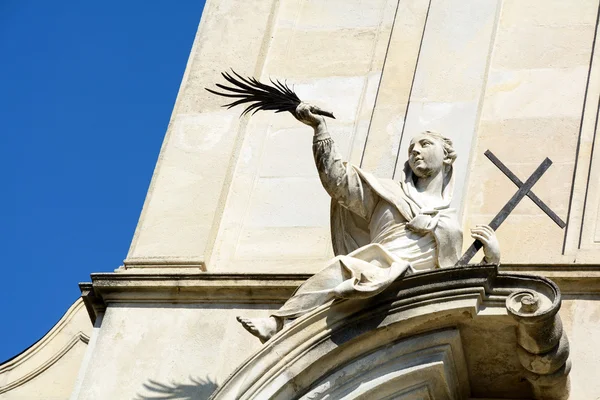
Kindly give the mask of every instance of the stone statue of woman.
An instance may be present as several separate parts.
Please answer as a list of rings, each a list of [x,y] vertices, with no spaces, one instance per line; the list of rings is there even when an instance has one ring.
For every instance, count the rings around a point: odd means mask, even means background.
[[[458,261],[462,247],[462,232],[453,209],[449,208],[453,189],[453,163],[457,156],[450,140],[434,132],[426,131],[413,137],[408,150],[409,154],[400,180],[379,179],[353,165],[342,161],[327,130],[325,119],[314,113],[318,108],[302,102],[296,109],[295,118],[314,128],[313,153],[321,182],[332,199],[331,214],[331,231],[335,257],[321,270],[301,285],[284,305],[267,318],[237,318],[244,328],[264,342],[282,329],[286,323],[334,299],[352,299],[372,297],[383,291],[395,280],[418,271],[452,266]],[[493,230],[484,224],[471,229],[471,236],[482,242],[486,263],[500,263],[499,245]]]

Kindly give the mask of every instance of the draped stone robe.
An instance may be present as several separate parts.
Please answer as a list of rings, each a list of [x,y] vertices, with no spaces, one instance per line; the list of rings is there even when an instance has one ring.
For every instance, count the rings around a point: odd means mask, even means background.
[[[445,177],[441,203],[430,209],[421,207],[412,172],[406,163],[401,180],[379,179],[355,166],[342,161],[329,134],[325,133],[314,137],[313,150],[316,164],[322,184],[332,198],[331,213],[331,231],[334,251],[336,255],[325,268],[306,281],[282,307],[271,315],[281,318],[296,318],[335,298],[366,298],[378,294],[403,275],[418,270],[453,266],[459,258],[462,245],[462,233],[455,216],[454,210],[449,208],[453,188],[452,167],[448,167]],[[426,233],[418,234],[407,228],[420,215],[419,228]]]

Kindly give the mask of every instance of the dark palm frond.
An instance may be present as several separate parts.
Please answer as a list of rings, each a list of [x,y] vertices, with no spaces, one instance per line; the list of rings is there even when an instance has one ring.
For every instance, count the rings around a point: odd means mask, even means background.
[[[222,106],[229,109],[238,105],[249,103],[241,114],[244,115],[251,112],[254,114],[261,110],[270,110],[277,113],[287,111],[294,113],[301,101],[294,91],[287,86],[287,83],[283,83],[278,80],[270,79],[272,85],[265,84],[252,77],[245,78],[232,70],[233,75],[227,72],[221,74],[232,86],[228,86],[217,83],[216,86],[224,91],[222,92],[207,88],[204,88],[211,93],[228,98],[237,99],[229,103]],[[332,113],[315,108],[314,112],[328,117],[335,118]]]

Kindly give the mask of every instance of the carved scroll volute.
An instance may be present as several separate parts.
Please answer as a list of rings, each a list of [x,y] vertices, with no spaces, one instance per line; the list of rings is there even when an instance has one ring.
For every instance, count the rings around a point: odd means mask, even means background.
[[[566,334],[563,330],[562,323],[558,311],[560,307],[560,292],[554,301],[542,295],[531,290],[513,292],[506,300],[506,307],[509,314],[518,322],[517,333],[517,351],[520,362],[527,372],[525,377],[532,385],[536,400],[559,400],[568,399],[569,391],[569,381],[568,376],[571,366],[569,358],[569,344]]]

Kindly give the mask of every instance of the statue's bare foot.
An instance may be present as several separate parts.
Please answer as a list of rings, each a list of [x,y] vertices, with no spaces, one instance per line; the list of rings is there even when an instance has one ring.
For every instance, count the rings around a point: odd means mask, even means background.
[[[261,318],[243,318],[238,316],[236,318],[248,332],[259,338],[262,343],[264,343],[268,340],[280,330],[283,329],[281,325],[275,317]]]

